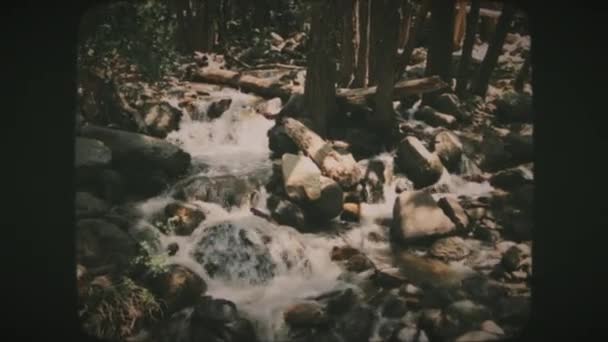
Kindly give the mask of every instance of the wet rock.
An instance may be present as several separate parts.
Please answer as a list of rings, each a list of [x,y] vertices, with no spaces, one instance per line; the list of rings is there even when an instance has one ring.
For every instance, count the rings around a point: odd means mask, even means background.
[[[501,338],[500,336],[484,331],[470,331],[456,338],[455,342],[480,342],[500,340]]]
[[[435,98],[433,101],[433,106],[437,111],[451,115],[455,117],[459,120],[466,120],[467,116],[465,111],[461,110],[461,104],[459,99],[457,95],[450,93],[443,93]]]
[[[187,307],[197,300],[206,290],[207,286],[203,279],[186,267],[179,265],[169,265],[166,269],[158,273],[153,273],[148,276],[147,282],[152,292],[166,304],[166,312],[170,314]]]
[[[426,192],[419,191],[401,193],[395,202],[393,213],[393,224],[391,227],[391,237],[398,242],[402,242],[414,239],[437,235],[441,235],[449,233],[456,229],[456,225],[445,215],[443,211],[437,204],[431,195]]]
[[[91,125],[87,125],[82,128],[81,133],[85,137],[98,140],[104,143],[112,152],[112,164],[120,170],[127,170],[131,171],[136,170],[140,175],[150,173],[151,170],[161,170],[171,177],[180,175],[184,173],[190,165],[191,159],[190,155],[169,142],[156,138],[139,134]]]
[[[339,216],[342,211],[343,205],[343,192],[341,187],[335,181],[328,177],[322,176],[320,178],[320,186],[321,188],[320,197],[306,204],[305,209],[308,218],[312,221],[327,221]]]
[[[248,180],[231,175],[225,175],[216,177],[198,176],[176,184],[173,197],[180,200],[189,202],[195,200],[206,202],[210,202],[219,204],[226,208],[234,207],[235,206],[239,207],[245,204],[255,189],[256,184]]]
[[[491,172],[495,172],[508,167],[514,166],[512,154],[508,151],[506,139],[507,134],[502,134],[493,129],[488,129],[483,132],[482,140],[480,144],[481,161],[479,165],[482,170]]]
[[[435,127],[439,127],[452,128],[456,126],[457,120],[454,116],[440,112],[431,107],[427,106],[423,106],[417,110],[414,116],[417,120],[423,121],[429,125]]]
[[[532,122],[533,116],[532,96],[528,94],[512,91],[503,93],[500,98],[495,101],[496,109],[494,113],[498,119],[504,122]]]
[[[226,99],[222,99],[212,102],[209,106],[207,110],[207,118],[212,119],[212,120],[220,117],[225,111],[229,109],[232,103],[232,99],[228,98],[224,98]]]
[[[195,259],[200,263],[211,278],[222,278],[230,281],[238,279],[246,279],[255,284],[265,282],[275,275],[276,265],[268,248],[263,242],[259,234],[242,225],[229,222],[224,222],[206,229],[194,252]]]
[[[169,256],[174,256],[179,250],[179,246],[177,243],[173,242],[168,245],[167,250]]]
[[[490,310],[486,307],[480,304],[475,303],[470,300],[460,300],[449,305],[446,309],[446,314],[447,314],[457,319],[461,322],[473,325],[478,324],[490,318]]]
[[[368,240],[372,241],[373,242],[383,242],[387,241],[386,237],[377,232],[369,232],[368,237],[367,235]]]
[[[407,306],[405,300],[399,297],[400,296],[390,295],[386,300],[383,306],[382,311],[382,316],[390,318],[399,318],[403,316],[407,311]]]
[[[229,342],[245,342],[250,341],[254,342],[258,341],[252,323],[240,316],[234,303],[221,299],[215,299],[205,295],[194,308],[191,315],[188,329],[191,335],[190,341]],[[166,341],[175,341],[175,339]]]
[[[511,156],[514,163],[530,163],[534,161],[534,151],[533,130],[533,126],[530,124],[524,124],[510,132],[505,138],[505,148]]]
[[[114,170],[107,169],[100,172],[101,190],[101,194],[105,200],[111,203],[121,203],[125,199],[126,193],[125,189],[126,187],[126,182],[124,178],[121,174]]]
[[[327,324],[329,320],[323,306],[315,302],[309,302],[305,303],[300,303],[290,306],[284,313],[284,321],[292,328],[302,328],[319,326]]]
[[[213,323],[224,324],[232,322],[239,318],[237,307],[233,302],[222,299],[216,299],[209,296],[202,296],[194,308],[193,315],[192,317],[193,321],[207,324],[211,322]]]
[[[434,143],[434,151],[437,155],[445,167],[451,172],[455,172],[459,170],[463,152],[463,148],[462,144],[456,135],[448,131],[441,131],[435,136]]]
[[[358,254],[353,256],[347,260],[345,266],[347,271],[358,273],[365,271],[369,269],[373,269],[375,267],[372,261],[368,257],[363,254]]]
[[[128,185],[128,189],[129,193],[138,195],[138,198],[147,198],[155,196],[168,189],[170,182],[170,178],[167,173],[160,169],[150,170],[144,173],[141,173],[137,170],[133,169],[123,171]]]
[[[96,267],[108,265],[115,265],[117,269],[122,269],[136,256],[136,243],[133,238],[113,224],[104,220],[98,219],[84,219],[77,222],[76,229],[76,257],[77,261],[86,267]]]
[[[347,260],[352,257],[361,253],[358,249],[348,246],[334,246],[332,249],[330,256],[332,261],[342,261]]]
[[[383,187],[386,181],[385,178],[385,172],[386,166],[382,160],[373,159],[371,160],[363,160],[358,163],[364,175],[362,182],[364,188],[365,200],[368,203],[378,203],[384,199]]]
[[[102,141],[80,137],[76,137],[75,142],[75,166],[77,170],[85,168],[100,169],[109,166],[112,159],[112,152]]]
[[[398,177],[395,182],[395,191],[398,195],[399,194],[405,191],[413,191],[414,187],[412,182],[406,178],[402,177]]]
[[[443,171],[443,166],[438,156],[429,152],[419,140],[413,137],[407,137],[400,142],[397,151],[397,158],[396,162],[399,167],[414,184],[417,189],[434,184],[438,181]]]
[[[309,158],[301,155],[287,154],[282,155],[282,173],[285,190],[290,199],[297,201],[312,201],[321,198],[321,172],[317,165]]]
[[[363,305],[357,305],[337,320],[335,329],[338,335],[342,337],[344,341],[361,342],[368,342],[371,335],[374,321],[374,313],[372,309]]]
[[[187,204],[174,202],[167,205],[164,210],[164,214],[171,221],[174,226],[174,234],[182,236],[187,236],[191,234],[206,217],[203,211],[195,206]]]
[[[182,116],[182,113],[180,109],[174,107],[166,102],[162,102],[154,105],[147,109],[144,115],[144,121],[147,129],[150,135],[160,138],[165,138],[169,132],[178,129],[180,120]]]
[[[267,118],[272,119],[276,118],[282,107],[282,102],[281,98],[277,97],[266,101],[264,101],[255,107],[256,112],[262,115]]]
[[[526,165],[521,165],[517,167],[504,170],[498,172],[493,175],[490,179],[490,184],[495,187],[507,190],[512,190],[525,185],[533,184],[534,180],[533,176],[533,172],[530,164]]]
[[[271,217],[279,224],[293,227],[301,230],[306,227],[306,222],[303,210],[296,204],[290,201],[274,196],[270,196],[267,202],[267,206],[271,211]]]
[[[482,322],[480,326],[480,330],[496,335],[504,335],[504,330],[493,321],[489,320],[485,320],[487,321]]]
[[[433,243],[429,250],[430,254],[435,257],[444,260],[460,260],[468,256],[471,252],[462,238],[458,237],[450,237],[446,238],[440,239]]]
[[[504,254],[502,260],[502,264],[507,271],[516,271],[521,265],[524,259],[530,257],[531,253],[530,248],[523,244],[510,247]]]
[[[360,217],[360,205],[357,203],[344,203],[343,206],[343,210],[341,215],[341,219],[345,221],[356,222],[358,222]]]
[[[357,301],[357,297],[354,291],[350,288],[342,291],[335,295],[331,297],[327,302],[327,311],[329,314],[336,315],[342,314],[349,310]]]
[[[269,148],[273,152],[275,156],[280,157],[286,153],[297,154],[299,149],[295,143],[287,134],[283,125],[275,124],[267,133],[269,140]]]
[[[99,217],[106,213],[109,209],[109,205],[104,201],[96,197],[89,193],[85,192],[77,192],[75,198],[76,219],[85,218],[90,218]]]
[[[407,279],[398,268],[391,268],[389,269],[376,270],[372,276],[374,283],[381,287],[386,289],[395,288],[399,287],[407,281]]]
[[[437,204],[456,226],[460,229],[465,229],[469,227],[469,219],[466,213],[460,204],[457,199],[452,196],[446,196],[438,200]]]

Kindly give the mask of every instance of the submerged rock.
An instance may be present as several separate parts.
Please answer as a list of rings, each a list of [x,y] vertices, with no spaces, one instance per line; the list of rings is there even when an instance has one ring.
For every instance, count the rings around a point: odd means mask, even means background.
[[[174,227],[174,233],[177,235],[187,236],[191,234],[206,217],[203,211],[195,206],[187,204],[174,202],[167,205],[164,210],[165,215],[172,223]]]
[[[343,341],[362,342],[368,342],[369,338],[371,335],[374,322],[374,313],[372,309],[363,305],[356,305],[345,314],[338,319],[336,323],[335,329],[338,335],[342,337]]]
[[[437,204],[431,195],[423,191],[407,191],[401,193],[395,202],[393,210],[393,223],[391,226],[391,236],[398,242],[404,242],[413,239],[446,234],[451,232],[456,229],[456,225],[447,217],[443,211]]]
[[[428,151],[418,139],[413,137],[407,137],[399,143],[396,162],[399,167],[414,184],[417,189],[434,184],[439,180],[444,168],[438,156]]]
[[[212,102],[209,106],[207,110],[207,117],[210,119],[215,119],[220,117],[225,111],[229,109],[232,103],[232,99],[228,98],[224,98],[226,99],[222,99]]]
[[[293,227],[297,229],[304,229],[306,226],[305,216],[303,210],[296,204],[291,201],[273,195],[268,198],[267,204],[268,208],[271,212],[271,217],[279,224]]]
[[[327,324],[329,320],[326,312],[322,305],[315,302],[306,302],[304,303],[300,303],[290,306],[284,313],[284,321],[292,328],[302,328],[313,327]]]

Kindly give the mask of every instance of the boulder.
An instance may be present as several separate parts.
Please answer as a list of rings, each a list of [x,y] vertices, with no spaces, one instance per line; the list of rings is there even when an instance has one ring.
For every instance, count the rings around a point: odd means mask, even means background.
[[[438,200],[437,204],[456,226],[460,229],[465,229],[469,227],[469,219],[467,214],[458,201],[454,196],[445,196]]]
[[[267,118],[272,119],[276,118],[282,107],[282,101],[280,97],[275,97],[275,98],[262,102],[255,107],[256,112],[262,115]]]
[[[292,328],[302,328],[322,326],[329,322],[327,314],[323,306],[315,302],[306,302],[302,303],[298,303],[287,308],[284,314],[284,321]]]
[[[166,304],[166,313],[171,314],[189,306],[198,300],[201,295],[206,291],[207,286],[203,279],[189,269],[183,266],[174,264],[169,266],[164,270],[160,272],[152,273],[148,276],[147,281],[152,292]]]
[[[503,170],[496,173],[490,178],[490,184],[495,187],[510,191],[525,185],[529,185],[534,183],[534,179],[533,172],[531,164],[520,165],[520,166]]]
[[[114,265],[118,269],[122,269],[129,264],[136,254],[136,241],[129,235],[113,224],[101,219],[84,219],[77,222],[76,227],[76,258],[79,263],[89,268],[110,265]]]
[[[368,342],[372,332],[374,321],[374,313],[372,309],[359,303],[349,310],[337,320],[335,329],[339,336],[341,336],[343,341],[356,342]]]
[[[280,157],[286,153],[297,154],[299,150],[298,146],[295,143],[287,134],[283,125],[276,123],[267,133],[269,144],[269,149],[273,152],[275,156]]]
[[[437,204],[431,195],[426,192],[420,191],[407,191],[401,193],[396,199],[393,211],[393,223],[391,226],[391,234],[392,238],[402,242],[413,239],[446,234],[455,230],[456,226]]]
[[[300,230],[306,228],[306,222],[303,210],[296,204],[288,200],[280,198],[277,196],[271,195],[267,201],[268,208],[271,212],[271,216],[278,224],[290,226]]]
[[[207,110],[207,118],[212,119],[216,119],[220,117],[225,111],[229,109],[232,103],[232,99],[228,98],[224,98],[226,99],[222,99],[212,102],[209,106]]]
[[[150,135],[160,138],[165,138],[169,132],[173,131],[178,129],[180,120],[182,116],[181,110],[172,106],[172,105],[166,102],[162,102],[154,105],[148,108],[144,117],[144,121],[147,129]]]
[[[448,238],[443,238],[436,241],[432,244],[429,250],[430,254],[435,257],[444,260],[460,260],[464,258],[470,254],[471,250],[467,246],[465,242],[462,238],[458,237],[446,237]]]
[[[311,221],[328,221],[338,216],[342,212],[343,204],[343,191],[337,182],[330,178],[329,177],[321,176],[320,181],[321,190],[319,198],[306,204],[305,209],[307,213],[307,217],[311,219]]]
[[[191,159],[190,155],[174,145],[164,140],[140,134],[112,129],[91,125],[86,125],[81,129],[81,134],[87,138],[96,139],[104,143],[112,152],[112,164],[120,170],[137,170],[140,174],[144,174],[148,173],[152,170],[160,170],[172,177],[180,175],[186,171],[190,165]]]
[[[209,296],[203,296],[195,306],[190,317],[190,328],[181,330],[190,331],[191,337],[188,341],[225,342],[258,342],[252,323],[240,315],[235,304],[227,300],[221,299],[216,299]],[[182,341],[174,339],[165,341]]]
[[[434,143],[434,151],[446,168],[451,172],[455,172],[460,170],[460,165],[463,153],[463,146],[462,144],[456,135],[448,131],[441,131],[435,136]]]
[[[76,219],[87,218],[92,218],[101,216],[109,211],[109,205],[104,201],[87,192],[77,192],[75,198]]]
[[[459,120],[466,120],[466,112],[461,109],[461,104],[459,99],[457,95],[452,93],[444,93],[433,99],[433,106],[437,111],[451,115],[455,117]]]
[[[495,104],[496,108],[494,115],[503,122],[532,122],[533,116],[532,96],[528,94],[512,91],[508,91],[503,94],[497,99]]]
[[[363,160],[358,163],[363,171],[363,179],[362,179],[364,199],[366,203],[377,203],[383,200],[384,198],[383,188],[386,181],[385,176],[385,171],[387,168],[383,160],[375,159]]]
[[[348,288],[342,291],[339,291],[331,296],[327,301],[326,309],[329,314],[334,315],[339,315],[344,313],[348,311],[355,304],[357,300],[357,296],[351,288]]]
[[[309,158],[301,155],[287,154],[282,155],[282,172],[285,191],[291,200],[304,202],[318,200],[321,196],[321,172],[317,165]]]
[[[423,106],[417,110],[414,115],[415,119],[423,121],[429,125],[435,127],[439,127],[452,128],[456,126],[457,120],[454,116],[447,114],[439,112],[431,107],[427,106]]]
[[[398,296],[394,295],[390,295],[386,298],[382,308],[382,316],[390,318],[399,318],[403,316],[407,312],[407,308],[406,301]]]
[[[76,137],[75,142],[75,158],[74,163],[76,171],[76,177],[77,183],[83,183],[91,180],[102,170],[110,166],[112,159],[112,152],[102,141],[80,137]]]
[[[197,207],[189,204],[173,202],[167,205],[164,209],[164,214],[171,222],[174,228],[174,232],[176,235],[187,236],[191,234],[207,216]]]
[[[345,221],[358,222],[360,218],[360,205],[357,203],[344,203],[343,206],[343,210],[341,215],[341,219]]]
[[[170,256],[174,256],[179,250],[179,246],[177,243],[173,242],[174,243],[170,243],[167,247],[167,254]]]
[[[216,176],[218,177],[197,176],[178,183],[174,187],[173,197],[179,200],[186,201],[199,200],[199,201],[215,203],[219,204],[226,208],[239,207],[245,204],[255,190],[257,185],[256,183],[247,179],[241,178],[231,175]]]
[[[504,253],[501,264],[505,267],[506,270],[510,272],[515,271],[520,268],[524,260],[525,260],[531,256],[531,252],[529,247],[524,244],[520,244],[511,247]]]
[[[502,338],[495,334],[484,331],[470,331],[456,338],[454,342],[479,342],[492,341],[501,340]]]
[[[126,193],[125,189],[127,184],[124,178],[121,174],[114,170],[110,169],[106,169],[101,172],[100,176],[101,186],[101,191],[103,198],[107,201],[111,203],[121,203],[125,199]]]
[[[418,139],[413,137],[407,137],[399,143],[397,151],[397,165],[413,183],[416,189],[432,185],[437,182],[441,176],[444,168],[438,156],[428,151]]]
[[[478,326],[482,322],[490,318],[491,313],[488,308],[480,304],[474,303],[473,301],[466,299],[455,302],[451,304],[446,308],[445,313],[458,320],[462,323],[473,326]]]

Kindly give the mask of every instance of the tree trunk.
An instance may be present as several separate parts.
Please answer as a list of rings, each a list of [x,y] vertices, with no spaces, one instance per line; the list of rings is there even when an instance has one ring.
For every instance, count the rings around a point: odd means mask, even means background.
[[[520,70],[515,80],[514,85],[514,89],[518,92],[523,92],[524,86],[525,81],[528,79],[530,70],[530,62],[531,56],[530,58],[530,53],[528,53]]]
[[[372,0],[370,10],[370,41],[369,66],[368,85],[377,85],[377,65],[378,55],[382,53],[380,50],[380,41],[382,37],[381,33],[386,23],[384,22],[385,18],[383,18],[384,13],[383,10],[383,0],[377,1]]]
[[[401,11],[399,30],[399,38],[398,49],[402,50],[405,49],[407,43],[409,38],[411,24],[412,10],[413,7],[409,0],[402,0]]]
[[[305,98],[305,107],[311,118],[318,133],[323,137],[327,136],[327,131],[328,123],[331,123],[336,106],[335,99],[335,86],[336,74],[335,51],[335,34],[336,4],[335,0],[324,1],[316,0],[311,3],[312,14],[310,44],[304,94]]]
[[[398,11],[400,4],[400,0],[382,0],[379,4],[383,8],[378,19],[382,18],[384,25],[378,27],[376,31],[378,46],[376,64],[376,74],[378,78],[378,88],[375,97],[375,106],[376,112],[372,119],[372,125],[376,127],[381,135],[386,137],[390,137],[392,131],[395,114],[393,107],[393,92],[398,42],[399,24],[399,15]]]
[[[358,0],[343,0],[341,2],[342,8],[340,12],[343,18],[342,42],[341,51],[340,76],[340,86],[345,87],[349,87],[353,81],[354,73],[357,63],[359,43],[359,34],[357,17]]]
[[[466,8],[467,0],[458,0],[458,8],[456,12],[454,32],[453,41],[453,49],[458,50],[461,48],[462,40],[465,33],[466,19]]]
[[[264,27],[269,25],[270,21],[270,8],[268,0],[258,0],[256,1],[252,1],[253,5],[253,23],[254,27],[259,28]]]
[[[411,55],[416,44],[416,38],[419,32],[421,31],[427,16],[430,6],[430,0],[423,0],[418,9],[415,20],[414,26],[412,28],[404,50],[399,59],[396,76],[399,79],[405,70],[409,62]]]
[[[214,50],[216,39],[217,30],[216,25],[218,24],[216,20],[219,14],[219,0],[206,0],[204,3],[204,7],[202,10],[202,19],[204,24],[203,39],[201,49],[202,52],[210,52]]]
[[[467,19],[466,31],[461,58],[459,65],[456,89],[456,93],[460,96],[464,95],[466,89],[467,91],[470,74],[470,67],[477,26],[479,20],[480,0],[472,0],[471,7]]]
[[[292,118],[285,118],[283,121],[284,127],[287,134],[301,150],[315,162],[324,175],[332,179],[345,189],[351,188],[357,185],[361,178],[361,172],[357,163],[351,154],[344,155],[339,153],[332,148],[331,144],[322,139],[319,135],[314,132],[297,120]]]
[[[451,74],[452,44],[454,25],[455,0],[431,0],[431,18],[432,24],[430,41],[430,45],[428,50],[426,70],[425,72],[427,76],[434,75],[440,76],[445,82],[450,83]]]
[[[371,0],[358,0],[358,11],[357,11],[359,30],[359,47],[357,55],[357,66],[355,72],[355,77],[353,82],[353,86],[358,87],[365,87],[368,85],[369,63],[369,56],[370,48],[369,44],[370,38],[370,27],[369,22],[370,4]]]
[[[474,84],[473,93],[478,96],[485,97],[492,72],[497,64],[498,58],[501,54],[503,45],[510,25],[513,19],[515,12],[515,8],[513,4],[505,2],[501,15],[499,19],[494,37],[490,43],[482,64],[481,64],[477,78]]]

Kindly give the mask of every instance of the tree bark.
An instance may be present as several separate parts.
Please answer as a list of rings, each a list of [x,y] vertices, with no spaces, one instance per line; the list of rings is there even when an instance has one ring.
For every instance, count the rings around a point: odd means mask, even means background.
[[[310,48],[309,52],[304,94],[306,111],[310,114],[316,131],[323,137],[327,136],[327,131],[328,123],[332,122],[333,115],[336,107],[335,98],[336,63],[335,62],[335,32],[336,4],[335,0],[319,1],[321,0],[314,0],[311,4],[312,13],[311,26]]]
[[[470,70],[469,72],[472,57],[472,53],[477,29],[477,25],[479,20],[480,0],[472,0],[471,7],[467,19],[466,32],[458,72],[456,89],[456,93],[460,96],[464,95],[464,94],[467,89],[470,75]]]
[[[340,86],[345,87],[349,87],[353,81],[355,68],[356,68],[357,62],[359,43],[359,34],[357,17],[358,0],[345,0],[341,1],[342,7],[340,12],[343,18],[342,43],[341,48],[340,79]]]
[[[377,85],[377,74],[378,69],[376,65],[379,56],[382,52],[380,49],[380,41],[382,38],[381,34],[385,25],[383,14],[384,16],[383,5],[383,0],[372,0],[370,10],[370,41],[369,64],[368,85]]]
[[[399,38],[398,49],[402,50],[405,49],[407,43],[409,38],[411,24],[412,12],[413,5],[407,0],[402,0],[401,11],[399,30]]]
[[[372,125],[376,127],[382,136],[389,137],[393,126],[395,116],[395,112],[393,108],[393,92],[398,42],[399,24],[399,15],[398,11],[400,4],[400,0],[383,0],[377,3],[382,6],[382,10],[379,15],[383,19],[384,25],[378,27],[376,31],[378,46],[377,45],[376,73],[378,80],[378,88],[374,99],[376,112],[372,119]]]
[[[399,59],[396,76],[397,76],[398,80],[405,70],[409,62],[411,55],[416,44],[416,38],[418,34],[422,28],[426,19],[430,6],[430,0],[423,0],[418,9],[415,20],[414,26],[412,28],[404,50]]]
[[[465,33],[467,9],[466,6],[467,0],[457,0],[458,8],[456,12],[454,32],[453,41],[453,50],[459,50],[461,47],[462,40]]]
[[[369,47],[370,33],[369,17],[370,9],[370,0],[358,0],[358,11],[357,11],[359,31],[359,48],[357,54],[357,66],[355,72],[355,77],[352,85],[356,87],[365,87],[368,85],[369,63],[369,59],[370,45]]]
[[[485,97],[492,72],[497,64],[498,58],[501,54],[503,45],[510,25],[514,17],[515,11],[515,6],[510,3],[505,3],[496,28],[496,32],[488,47],[488,49],[480,67],[478,75],[474,84],[473,93],[478,96]]]
[[[432,0],[430,5],[432,26],[431,30],[430,45],[428,50],[426,71],[426,75],[438,75],[446,82],[450,83],[451,74],[452,44],[454,25],[455,0]]]
[[[346,189],[352,188],[358,184],[361,178],[361,172],[356,161],[351,154],[344,155],[339,153],[333,149],[331,144],[324,140],[317,134],[295,119],[291,118],[286,118],[282,121],[287,134],[295,143],[299,148],[317,164],[324,175],[334,180],[341,186]]]

